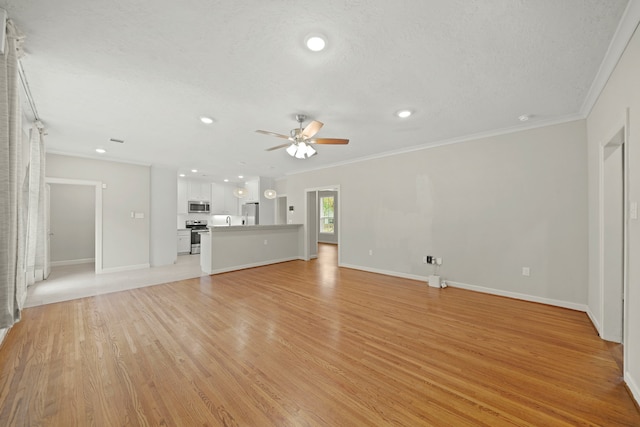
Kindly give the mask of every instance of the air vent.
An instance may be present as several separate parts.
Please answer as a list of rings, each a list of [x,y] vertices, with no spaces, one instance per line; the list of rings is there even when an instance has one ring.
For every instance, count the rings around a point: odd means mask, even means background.
[[[112,138],[110,138],[111,143],[112,142],[119,143],[124,143],[124,140]]]

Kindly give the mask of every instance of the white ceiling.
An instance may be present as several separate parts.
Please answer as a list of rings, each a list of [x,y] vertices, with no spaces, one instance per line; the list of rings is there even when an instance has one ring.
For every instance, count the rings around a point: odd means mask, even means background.
[[[276,1],[150,0],[0,0],[0,4],[26,36],[23,64],[41,120],[47,128],[46,146],[49,151],[96,157],[95,147],[108,149],[103,158],[177,167],[181,172],[196,168],[213,180],[244,174],[277,177],[290,173],[477,134],[583,116],[583,106],[627,5],[627,0],[362,0],[338,1],[280,0]],[[296,126],[294,114],[303,113],[326,124],[318,137],[350,138],[349,146],[317,146],[318,156],[305,160],[290,158],[283,149],[266,153],[265,149],[285,141],[253,132],[258,128],[286,134]],[[305,49],[304,40],[309,33],[322,33],[328,40],[327,48],[318,54]],[[406,107],[416,112],[410,119],[399,120],[393,113]],[[199,122],[200,115],[212,116],[214,123],[208,126]],[[521,114],[533,115],[527,124],[517,121]],[[109,138],[125,139],[125,144],[110,143]]]

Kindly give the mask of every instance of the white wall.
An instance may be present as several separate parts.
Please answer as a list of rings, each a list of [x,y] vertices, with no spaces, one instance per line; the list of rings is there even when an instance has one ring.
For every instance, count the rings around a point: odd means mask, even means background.
[[[149,266],[149,217],[150,195],[150,168],[146,166],[53,154],[47,154],[46,165],[46,176],[52,178],[61,178],[100,181],[108,186],[103,191],[103,272],[114,271]],[[144,214],[144,218],[140,219],[131,218],[131,211]]]
[[[57,184],[51,184],[50,201],[50,230],[52,234],[50,240],[50,259],[53,264],[62,262],[71,263],[95,259],[95,190],[94,186]]]
[[[625,147],[628,158],[628,185],[627,192],[629,202],[640,202],[640,86],[637,79],[640,74],[640,34],[636,31],[587,119],[588,150],[589,228],[589,311],[596,324],[603,323],[602,300],[603,287],[600,278],[600,254],[604,247],[599,231],[601,219],[599,206],[600,196],[600,176],[604,173],[600,159],[602,146],[608,142],[624,123],[627,107],[629,114],[629,127]],[[627,312],[625,335],[625,345],[624,376],[637,401],[640,401],[640,261],[640,220],[630,220],[627,225],[628,253],[627,287],[628,291],[626,298]]]
[[[443,257],[442,276],[451,281],[476,286],[480,290],[511,295],[584,310],[587,302],[587,234],[586,143],[585,122],[581,120],[562,124],[429,149],[289,176],[286,191],[289,205],[294,205],[295,211],[287,217],[294,223],[304,223],[304,189],[340,184],[341,265],[425,280],[434,268],[421,262],[423,254]],[[531,268],[531,277],[524,277],[521,273],[524,266]]]
[[[150,207],[150,262],[151,266],[158,266],[174,264],[177,258],[177,231],[175,227],[177,199],[177,169],[173,168],[153,166],[150,172],[151,186]]]

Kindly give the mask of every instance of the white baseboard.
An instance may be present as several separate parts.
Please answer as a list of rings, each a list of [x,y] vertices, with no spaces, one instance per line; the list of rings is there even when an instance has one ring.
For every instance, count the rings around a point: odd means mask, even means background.
[[[290,257],[279,259],[264,261],[253,263],[234,266],[217,269],[211,271],[206,273],[210,274],[217,274],[239,270],[257,267],[274,264],[284,262],[295,260],[302,260],[304,259],[297,256],[293,256],[295,257]]]
[[[108,268],[104,268],[98,273],[101,274],[119,272],[134,270],[149,268],[150,268],[150,263],[145,263],[147,264],[132,265],[117,267]]]
[[[409,279],[423,282],[427,283],[427,277],[425,276],[416,275],[385,270],[366,267],[356,265],[346,264],[343,263],[338,266],[353,269],[379,274],[397,277]]]
[[[589,309],[587,305],[541,297],[490,288],[456,282],[447,280],[447,284],[452,287],[501,296],[522,300],[539,303],[585,312]]]
[[[640,404],[640,389],[637,384],[635,380],[631,377],[631,375],[627,370],[624,374],[624,378],[625,382],[637,404]]]
[[[51,267],[65,266],[82,264],[86,264],[95,263],[95,258],[88,258],[86,259],[67,260],[59,261],[54,261],[50,262]]]
[[[587,307],[587,309],[586,313],[594,326],[599,336],[602,338],[602,330],[600,324],[596,318],[591,311],[589,307]]]

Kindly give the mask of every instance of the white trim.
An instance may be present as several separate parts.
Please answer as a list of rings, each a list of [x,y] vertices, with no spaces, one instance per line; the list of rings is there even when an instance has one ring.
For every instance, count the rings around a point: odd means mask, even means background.
[[[619,132],[623,131],[622,138],[621,146],[623,158],[623,284],[623,296],[625,303],[623,307],[623,334],[628,329],[626,305],[628,293],[627,273],[628,267],[628,186],[628,155],[629,109],[627,108],[623,117],[612,129],[604,140],[599,143],[598,186],[598,210],[599,214],[598,223],[598,257],[598,283],[600,299],[600,323],[599,334],[602,339],[615,342],[623,342],[623,338],[620,334],[608,335],[606,330],[605,313],[605,268],[604,263],[605,251],[604,244],[605,240],[604,225],[605,216],[604,209],[604,180],[604,167],[605,163],[604,152],[606,147],[613,142]]]
[[[623,54],[640,21],[640,1],[635,0],[631,0],[627,5],[601,64],[581,107],[581,114],[585,117],[590,114],[596,102]]]
[[[131,265],[116,267],[107,268],[103,268],[101,272],[102,274],[109,273],[128,271],[142,269],[150,268],[150,263],[145,264]],[[95,272],[99,275],[101,273]]]
[[[342,211],[341,204],[341,188],[340,184],[334,184],[332,185],[327,185],[318,187],[308,188],[304,189],[305,218],[304,226],[304,259],[308,261],[308,260],[312,259],[308,250],[308,225],[306,220],[308,213],[307,192],[316,192],[316,200],[318,200],[317,196],[318,191],[334,191],[337,193],[338,209],[338,213],[337,218],[338,224],[342,223],[341,215]],[[342,259],[341,252],[342,247],[341,242],[342,231],[338,229],[337,243],[338,247],[338,255],[337,266],[340,267],[344,265],[341,262]],[[319,238],[318,227],[316,226],[316,241],[318,244]],[[318,216],[318,209],[316,209],[316,216]],[[318,208],[317,203],[315,208]],[[317,258],[317,254],[316,256],[312,258]],[[316,220],[316,225],[318,224]]]
[[[589,307],[587,307],[586,313],[591,321],[598,334],[598,336],[602,337],[602,332],[600,324],[597,318],[594,316]]]
[[[636,402],[636,404],[640,404],[640,388],[631,375],[628,371],[624,371],[624,379],[630,392],[632,396]]]
[[[575,310],[583,312],[587,312],[589,307],[585,304],[581,304],[567,301],[553,299],[506,291],[458,282],[447,280],[447,286],[454,287],[484,293],[501,296],[527,301],[533,302]]]
[[[66,260],[58,261],[53,261],[49,264],[53,267],[66,266],[84,264],[90,264],[95,262],[95,258],[89,258],[85,259]]]
[[[228,267],[213,270],[208,274],[217,274],[239,270],[257,267],[263,266],[285,262],[296,260],[300,260],[305,261],[303,257],[295,256],[280,259],[264,261],[259,262]]]
[[[45,177],[45,183],[48,184],[86,185],[91,186],[95,186],[95,273],[99,274],[103,272],[103,208],[102,181],[82,180],[57,177]]]
[[[410,147],[388,151],[358,158],[352,159],[312,168],[302,169],[286,173],[285,176],[289,176],[341,166],[358,163],[370,160],[382,158],[418,151],[454,144],[472,141],[485,138],[500,136],[523,131],[557,125],[585,119],[585,116],[578,114],[572,114],[558,118],[529,122],[531,124],[522,125],[466,135],[449,139],[431,142]]]
[[[348,264],[342,264],[340,267],[348,268],[363,271],[379,274],[413,280],[424,282],[426,284],[427,280],[427,276],[416,275],[404,273],[393,271],[379,269],[356,265]]]

